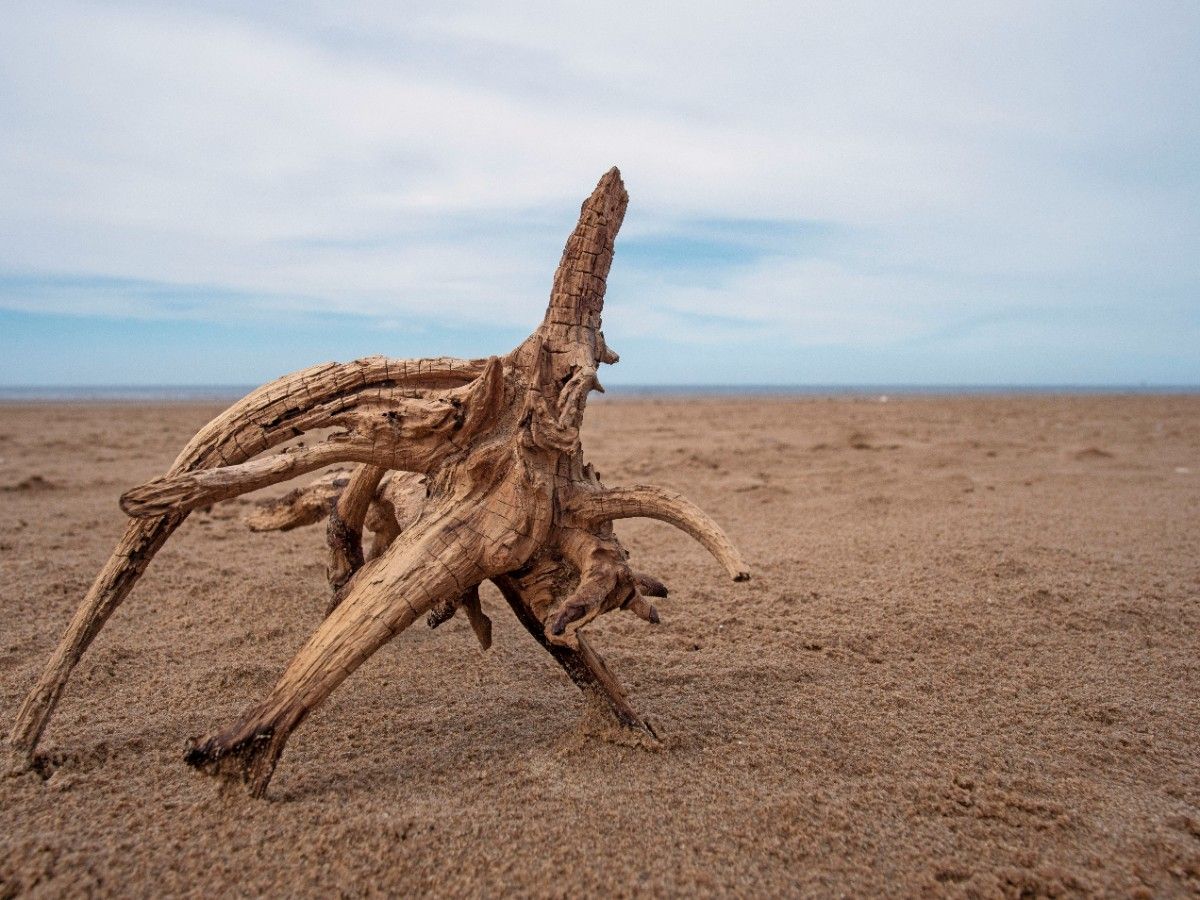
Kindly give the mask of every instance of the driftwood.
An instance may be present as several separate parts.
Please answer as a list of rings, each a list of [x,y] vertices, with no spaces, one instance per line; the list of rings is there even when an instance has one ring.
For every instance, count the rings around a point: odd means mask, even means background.
[[[478,585],[490,579],[534,638],[553,655],[579,687],[602,704],[621,726],[656,737],[580,629],[602,613],[624,608],[653,623],[659,616],[647,598],[667,594],[661,581],[633,571],[610,523],[626,516],[657,518],[690,533],[714,555],[735,581],[749,576],[735,547],[705,513],[674,492],[654,487],[605,488],[582,454],[579,432],[588,392],[601,389],[596,368],[617,361],[599,327],[614,242],[628,199],[618,171],[613,168],[584,203],[578,224],[566,243],[543,324],[510,354],[484,359],[399,360],[379,357],[314,366],[262,386],[204,427],[181,453],[167,474],[122,495],[121,508],[132,518],[123,537],[86,596],[40,679],[21,708],[9,740],[13,768],[27,767],[73,667],[170,535],[196,509],[338,463],[359,463],[351,472],[336,472],[257,510],[249,525],[260,530],[285,529],[328,519],[329,576],[333,597],[328,614],[268,695],[229,727],[190,742],[185,760],[200,770],[242,782],[253,796],[263,795],[290,734],[359,664],[421,616],[438,625],[462,609],[485,649],[491,642],[491,625],[479,604]],[[260,455],[312,429],[338,429],[315,444]],[[364,528],[375,535],[369,553],[361,548]]]

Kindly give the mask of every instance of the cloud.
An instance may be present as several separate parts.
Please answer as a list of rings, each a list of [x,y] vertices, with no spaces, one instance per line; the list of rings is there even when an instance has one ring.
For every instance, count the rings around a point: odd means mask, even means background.
[[[958,4],[943,0],[890,8],[847,2],[727,5],[541,3],[502,10],[494,4],[185,5],[48,3],[10,12],[0,38],[0,273],[0,309],[144,319],[305,321],[322,313],[493,331],[536,321],[576,205],[601,171],[620,163],[633,198],[612,280],[610,330],[710,345],[768,342],[780,359],[805,346],[873,348],[944,334],[1015,311],[1030,336],[1057,334],[1066,315],[1094,351],[1107,332],[1096,323],[1149,306],[1170,311],[1195,300],[1200,281],[1200,170],[1200,13],[1187,3]],[[1109,380],[1136,380],[1145,355],[1112,358]],[[1006,377],[1018,380],[1029,357],[1013,346]],[[991,330],[994,350],[1013,340],[1011,331]],[[947,358],[963,382],[971,360]],[[1180,367],[1180,377],[1200,379],[1197,363]]]

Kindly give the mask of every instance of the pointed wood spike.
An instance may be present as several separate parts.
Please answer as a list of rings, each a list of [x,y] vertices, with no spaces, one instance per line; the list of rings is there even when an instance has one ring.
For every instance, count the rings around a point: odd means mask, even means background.
[[[612,262],[615,239],[621,226],[629,199],[618,168],[613,167],[600,180],[595,189],[582,205],[579,221],[567,242],[554,279],[550,303],[545,320],[545,325],[556,325],[563,328],[582,327],[593,334],[599,327],[608,273]],[[567,341],[579,341],[579,334],[567,334]]]
[[[738,581],[749,576],[744,562],[724,532],[700,509],[675,492],[648,486],[608,489],[585,459],[579,437],[589,391],[598,390],[597,366],[618,361],[599,330],[607,277],[628,197],[615,167],[585,201],[560,263],[545,321],[514,352],[485,360],[368,358],[315,366],[273,381],[248,395],[200,430],[164,476],[126,493],[121,506],[135,518],[94,584],[16,720],[5,764],[21,772],[32,766],[39,738],[80,656],[190,509],[230,498],[335,463],[357,462],[354,472],[288,495],[254,523],[281,530],[328,518],[332,599],[327,617],[285,670],[268,696],[231,725],[192,742],[186,760],[201,771],[238,781],[254,796],[263,796],[290,733],[374,652],[427,612],[432,626],[447,620],[461,607],[482,648],[491,644],[491,623],[480,604],[478,585],[487,579],[497,585],[523,625],[590,697],[589,710],[607,711],[619,726],[638,732],[638,746],[660,746],[653,727],[634,711],[624,690],[582,632],[596,617],[622,607],[654,624],[660,617],[648,598],[667,595],[666,585],[629,567],[629,554],[610,526],[613,520],[638,516],[669,522],[699,540]],[[331,430],[332,434],[262,456],[306,433]],[[363,553],[362,530],[375,534],[370,554]]]

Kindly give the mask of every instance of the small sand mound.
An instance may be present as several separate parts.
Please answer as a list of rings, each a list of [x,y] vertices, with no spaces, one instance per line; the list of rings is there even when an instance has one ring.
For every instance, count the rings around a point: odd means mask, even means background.
[[[1079,451],[1074,454],[1074,458],[1080,461],[1112,458],[1113,454],[1105,450],[1094,447],[1090,447]]]
[[[28,492],[47,491],[57,489],[57,485],[40,475],[35,474],[11,485],[7,485],[0,489],[6,492]]]

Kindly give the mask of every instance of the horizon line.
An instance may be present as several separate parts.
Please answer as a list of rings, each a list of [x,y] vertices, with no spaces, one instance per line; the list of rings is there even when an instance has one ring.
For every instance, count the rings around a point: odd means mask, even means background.
[[[608,395],[643,397],[685,396],[690,398],[752,396],[878,396],[885,401],[890,393],[900,396],[942,395],[1163,395],[1200,393],[1200,384],[1156,382],[1119,383],[1051,383],[1023,382],[927,383],[807,382],[621,383],[606,384],[605,390]],[[261,386],[249,383],[114,383],[110,384],[48,384],[0,385],[0,402],[208,402],[237,400]]]

